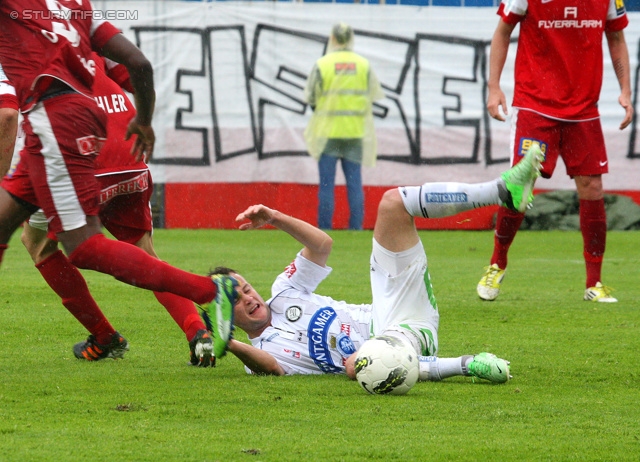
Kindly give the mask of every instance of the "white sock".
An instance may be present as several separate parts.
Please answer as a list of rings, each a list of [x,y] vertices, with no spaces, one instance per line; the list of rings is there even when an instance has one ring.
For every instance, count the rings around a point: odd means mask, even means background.
[[[503,182],[500,178],[488,182],[471,184],[450,182],[434,183],[426,183],[421,186],[410,186],[400,187],[399,190],[405,206],[409,214],[415,217],[436,218],[450,216],[469,210],[490,205],[501,205],[506,198],[506,189]]]
[[[470,355],[454,358],[441,358],[433,356],[419,356],[419,381],[439,381],[454,376],[464,376],[469,375],[467,369],[467,364],[474,358]]]

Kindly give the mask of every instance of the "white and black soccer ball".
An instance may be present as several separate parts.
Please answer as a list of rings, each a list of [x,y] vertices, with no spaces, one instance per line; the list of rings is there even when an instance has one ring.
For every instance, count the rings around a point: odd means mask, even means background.
[[[355,364],[356,379],[364,390],[372,394],[390,394],[399,395],[406,394],[415,384],[419,377],[419,364],[417,355],[413,350],[398,339],[388,336],[378,336],[365,341],[357,352]]]

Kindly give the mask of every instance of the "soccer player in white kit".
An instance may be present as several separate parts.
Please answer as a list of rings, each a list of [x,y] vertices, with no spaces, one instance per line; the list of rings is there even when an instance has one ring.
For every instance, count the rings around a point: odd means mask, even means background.
[[[314,293],[317,287],[332,271],[326,264],[332,248],[332,237],[315,226],[262,205],[251,206],[237,217],[241,229],[253,229],[269,224],[289,234],[304,246],[294,260],[274,282],[269,300],[265,302],[250,284],[237,272],[228,268],[216,268],[215,274],[231,274],[238,282],[238,297],[233,309],[233,322],[247,333],[252,345],[230,339],[226,347],[244,363],[248,372],[278,375],[301,374],[344,373],[355,379],[354,362],[356,350],[371,336],[390,335],[410,345],[420,357],[420,379],[434,381],[457,375],[467,375],[502,383],[510,379],[508,362],[489,353],[450,358],[437,358],[439,315],[427,268],[427,257],[415,226],[414,217],[432,218],[445,216],[488,205],[500,204],[518,209],[526,207],[532,199],[530,192],[539,173],[541,152],[533,148],[520,164],[493,181],[477,184],[447,183],[427,183],[421,186],[395,188],[385,192],[379,206],[373,237],[373,247],[370,262],[372,304],[351,304]]]

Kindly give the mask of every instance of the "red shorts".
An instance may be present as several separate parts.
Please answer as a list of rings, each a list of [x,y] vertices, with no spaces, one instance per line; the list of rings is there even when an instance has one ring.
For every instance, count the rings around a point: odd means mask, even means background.
[[[116,239],[133,244],[137,243],[145,233],[152,231],[152,219],[150,201],[153,186],[149,170],[114,174],[96,177],[102,187],[100,196],[101,202],[99,216],[103,225]]]
[[[22,200],[42,208],[49,219],[49,229],[55,233],[76,229],[86,225],[86,215],[99,215],[99,184],[95,176],[94,160],[106,138],[106,115],[91,99],[76,93],[53,97],[38,103],[34,109],[25,115],[23,127],[25,132],[25,146],[19,167],[11,179],[2,182],[5,189]]]
[[[7,191],[21,200],[38,207],[39,202],[35,195],[34,189],[26,167],[26,161],[23,160],[23,155],[24,151],[20,151],[21,161],[17,163],[13,172],[9,172],[2,180],[0,186]]]
[[[521,159],[532,144],[538,143],[545,158],[542,164],[541,174],[545,178],[550,178],[554,172],[559,156],[563,159],[566,169],[566,173],[571,177],[597,175],[608,173],[608,161],[602,127],[599,119],[576,122],[570,122],[552,119],[531,111],[514,109],[511,131],[513,151],[512,166]]]

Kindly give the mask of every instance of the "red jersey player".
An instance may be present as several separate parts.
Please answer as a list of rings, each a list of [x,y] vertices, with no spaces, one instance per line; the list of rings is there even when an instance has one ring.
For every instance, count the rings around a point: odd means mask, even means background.
[[[623,0],[595,0],[584,2],[573,0],[503,0],[498,11],[500,18],[491,43],[488,110],[493,119],[505,121],[500,109],[507,113],[506,98],[500,87],[500,80],[507,54],[511,35],[516,25],[521,24],[516,57],[511,139],[513,165],[517,163],[532,145],[538,145],[545,157],[540,175],[550,179],[559,157],[563,159],[567,173],[575,182],[580,203],[580,225],[584,243],[583,253],[586,265],[586,288],[583,300],[602,302],[617,302],[601,281],[601,271],[606,239],[607,224],[603,196],[602,174],[608,173],[608,160],[597,106],[603,79],[603,61],[602,42],[604,33],[621,91],[618,101],[626,112],[619,129],[627,127],[632,119],[629,55],[623,31],[628,22]],[[507,253],[525,214],[502,207],[498,213],[491,263],[477,287],[478,295],[485,300],[494,300],[498,295],[507,264]]]
[[[95,159],[106,136],[104,111],[97,106],[92,91],[95,63],[91,57],[92,49],[126,66],[130,74],[137,112],[128,125],[127,136],[137,134],[132,151],[139,161],[152,155],[155,137],[151,124],[155,97],[152,66],[141,51],[108,22],[94,19],[91,3],[66,0],[0,0],[0,61],[8,78],[14,84],[19,105],[24,117],[26,178],[12,190],[0,189],[0,256],[4,251],[12,234],[38,208],[42,208],[49,221],[49,228],[62,244],[72,265],[107,273],[124,282],[158,292],[167,292],[187,298],[199,304],[215,302],[224,306],[225,313],[235,297],[232,279],[216,280],[182,271],[154,258],[141,249],[127,243],[108,239],[102,234],[99,217],[99,185],[95,175]],[[128,342],[116,332],[102,313],[94,311],[90,315],[103,320],[95,326],[99,331],[74,349],[75,354],[90,359],[122,357],[128,348]]]
[[[94,53],[92,58],[96,64],[96,73],[93,86],[94,98],[99,106],[107,113],[107,130],[110,135],[96,160],[96,173],[101,187],[99,216],[102,223],[117,239],[136,245],[158,259],[152,240],[152,218],[149,203],[152,190],[151,176],[146,164],[136,159],[129,153],[134,139],[124,140],[128,124],[135,113],[135,108],[120,86],[133,93],[125,67],[110,60],[105,60]],[[23,231],[22,240],[41,274],[56,293],[61,296],[63,304],[73,313],[82,312],[83,307],[96,304],[88,291],[84,290],[85,282],[77,272],[60,271],[64,257],[58,249],[57,241],[47,237],[48,224],[43,212],[37,212],[30,219]],[[190,344],[191,364],[206,367],[213,364],[212,341],[197,310],[191,301],[169,293],[155,292],[155,296],[164,306],[185,334]],[[91,321],[84,323],[84,318],[79,318],[92,333]],[[79,349],[81,355],[88,352]]]

